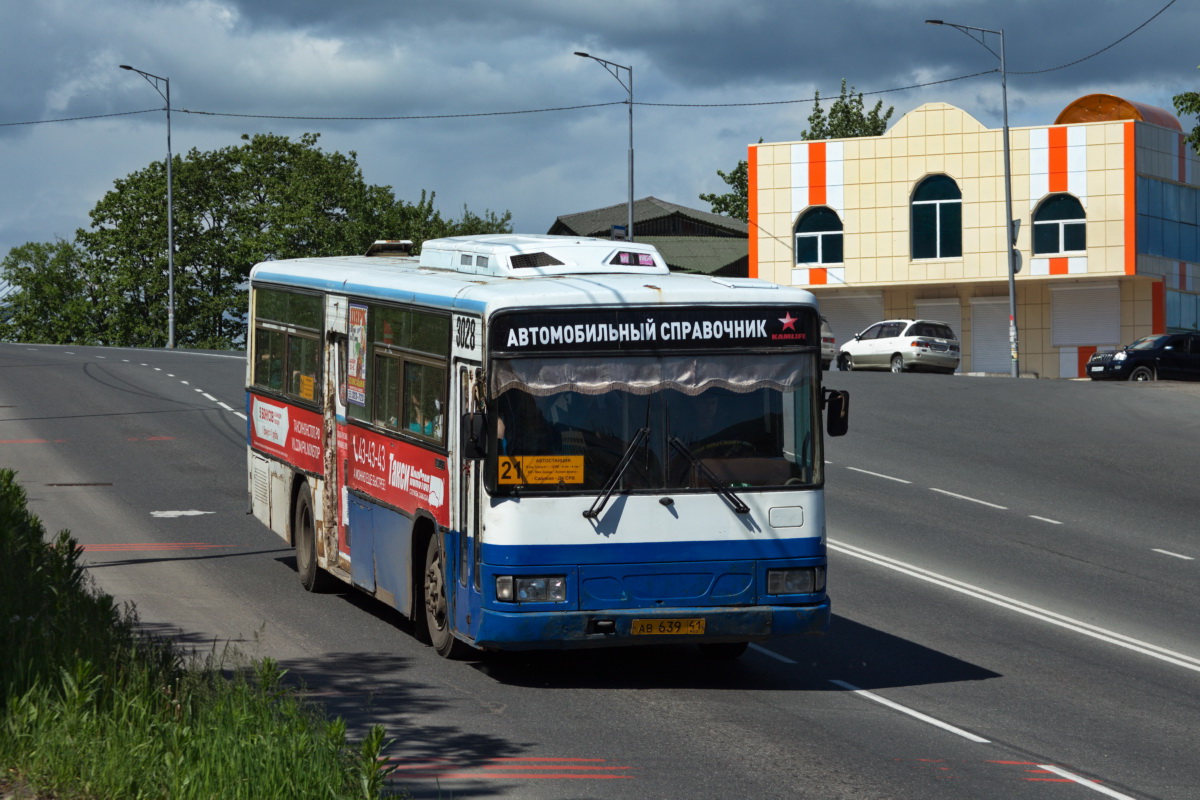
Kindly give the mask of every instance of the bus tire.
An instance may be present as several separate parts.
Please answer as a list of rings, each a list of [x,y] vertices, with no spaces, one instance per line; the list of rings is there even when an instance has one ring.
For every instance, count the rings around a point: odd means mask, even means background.
[[[331,588],[331,577],[319,567],[316,550],[316,537],[312,497],[309,485],[306,481],[300,484],[293,506],[293,536],[297,569],[303,586],[308,592],[325,592]]]
[[[455,637],[451,631],[448,602],[446,593],[445,578],[446,573],[442,548],[440,544],[440,537],[435,534],[429,537],[426,547],[423,586],[425,624],[431,644],[440,656],[450,659],[463,659],[470,653],[470,648]]]
[[[748,647],[748,642],[723,642],[719,643],[702,643],[698,645],[702,656],[707,659],[714,660],[735,660],[745,653]]]

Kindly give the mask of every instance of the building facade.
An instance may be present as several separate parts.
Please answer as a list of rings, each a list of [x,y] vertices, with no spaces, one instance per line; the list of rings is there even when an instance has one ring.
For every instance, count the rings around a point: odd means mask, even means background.
[[[1010,373],[1009,302],[1002,130],[988,129],[959,108],[935,102],[916,108],[880,137],[756,144],[749,147],[750,275],[813,290],[840,344],[879,319],[919,317],[948,321],[963,342],[962,372]],[[1094,94],[1071,103],[1051,126],[1010,128],[1011,191],[1018,267],[1015,283],[1020,371],[1050,378],[1083,377],[1086,359],[1097,350],[1115,349],[1147,334],[1200,328],[1200,160],[1187,143],[1178,121],[1165,110]]]

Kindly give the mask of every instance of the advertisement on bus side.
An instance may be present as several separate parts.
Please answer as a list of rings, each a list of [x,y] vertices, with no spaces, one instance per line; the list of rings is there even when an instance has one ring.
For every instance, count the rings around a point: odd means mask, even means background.
[[[252,447],[267,454],[272,455],[300,469],[316,473],[323,473],[322,417],[317,413],[296,407],[270,401],[252,394],[250,437]]]
[[[348,487],[409,513],[422,509],[430,511],[439,524],[449,526],[448,473],[445,457],[429,451],[417,445],[351,425],[346,440],[348,469],[345,480]]]

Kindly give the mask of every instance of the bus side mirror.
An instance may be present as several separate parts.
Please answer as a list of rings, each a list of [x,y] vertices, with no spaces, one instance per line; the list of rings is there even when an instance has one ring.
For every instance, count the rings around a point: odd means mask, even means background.
[[[832,437],[845,435],[848,430],[849,395],[847,391],[826,389],[824,398],[827,417],[827,434]]]
[[[471,412],[462,414],[460,444],[462,458],[475,460],[485,458],[487,450],[486,417],[482,412]]]

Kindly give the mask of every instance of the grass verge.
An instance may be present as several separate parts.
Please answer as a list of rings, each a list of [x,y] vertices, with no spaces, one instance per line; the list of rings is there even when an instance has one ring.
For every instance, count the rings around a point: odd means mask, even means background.
[[[134,610],[95,590],[80,560],[82,550],[65,530],[48,543],[41,521],[27,511],[25,494],[11,470],[0,470],[0,770],[0,796],[106,799],[275,798],[376,798],[384,796],[389,768],[379,757],[386,744],[382,727],[376,726],[359,742],[349,740],[343,720],[331,720],[282,682],[284,672],[269,659],[243,664],[230,652],[199,659],[184,654],[173,642],[139,634]]]

